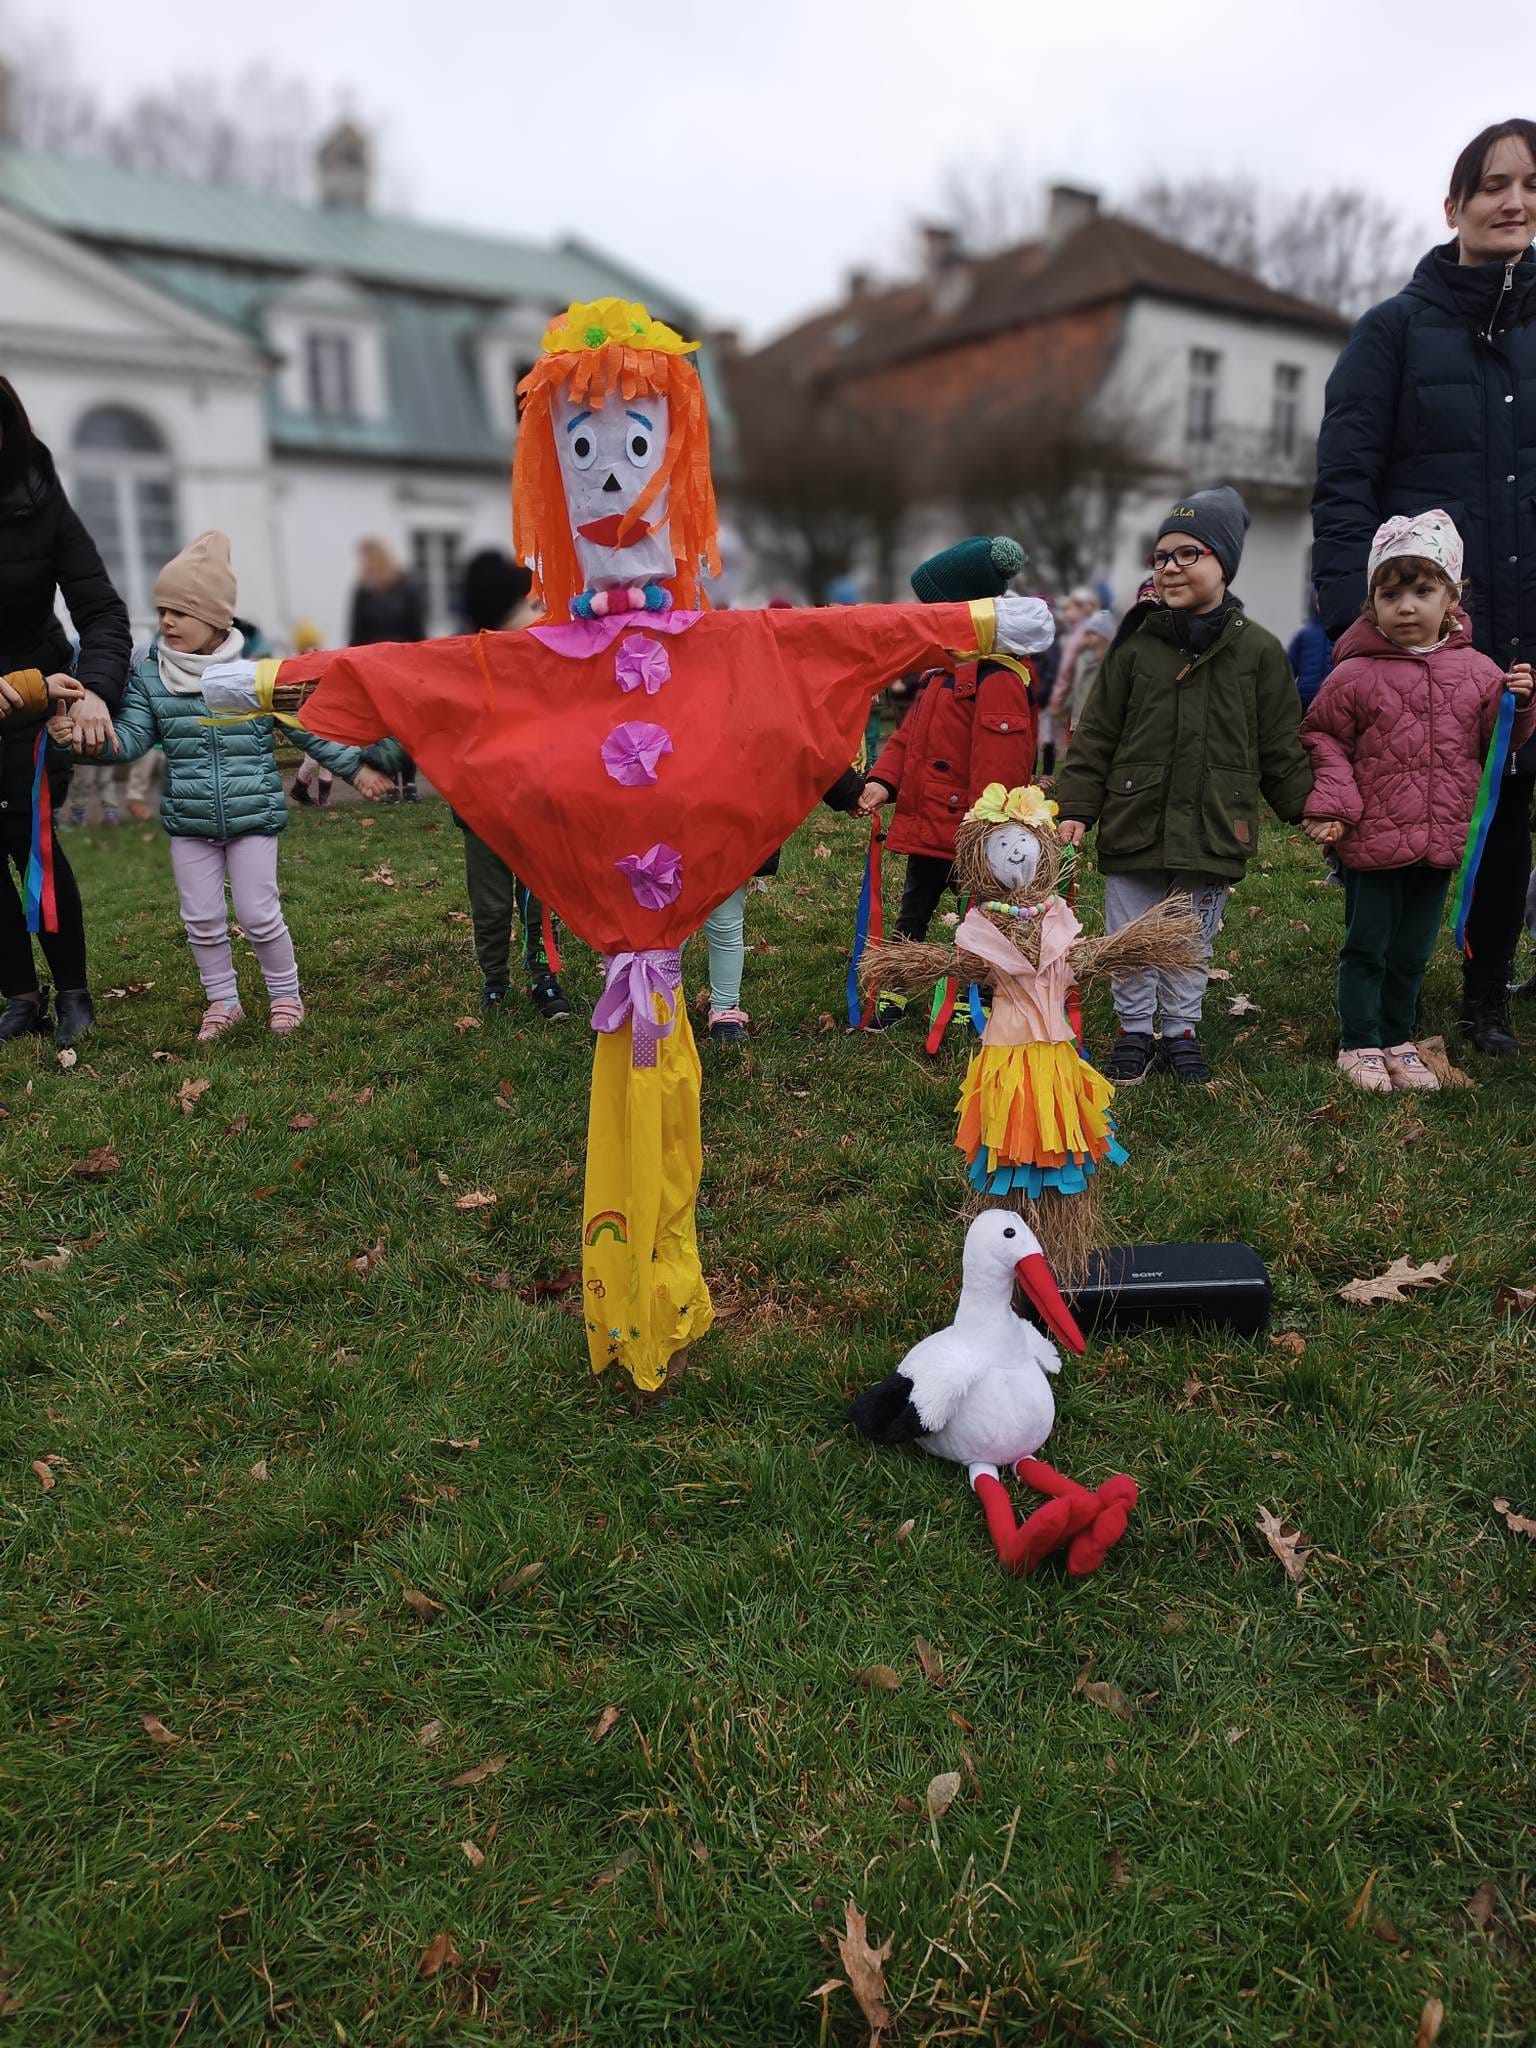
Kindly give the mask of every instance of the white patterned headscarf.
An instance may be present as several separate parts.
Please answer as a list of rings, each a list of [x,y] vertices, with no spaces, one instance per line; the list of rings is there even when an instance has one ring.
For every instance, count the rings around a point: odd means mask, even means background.
[[[1444,510],[1436,508],[1410,516],[1395,516],[1381,525],[1374,536],[1368,560],[1368,581],[1373,586],[1379,566],[1390,560],[1407,557],[1428,561],[1442,570],[1452,583],[1459,585],[1463,578],[1464,552],[1462,539],[1454,523]]]

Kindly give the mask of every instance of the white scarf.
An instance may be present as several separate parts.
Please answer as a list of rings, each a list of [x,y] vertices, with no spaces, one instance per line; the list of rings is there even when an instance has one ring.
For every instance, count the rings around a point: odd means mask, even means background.
[[[232,627],[222,642],[212,649],[201,653],[193,653],[172,649],[160,641],[156,648],[160,679],[170,693],[180,696],[200,694],[204,671],[212,664],[237,660],[244,647],[243,635]]]

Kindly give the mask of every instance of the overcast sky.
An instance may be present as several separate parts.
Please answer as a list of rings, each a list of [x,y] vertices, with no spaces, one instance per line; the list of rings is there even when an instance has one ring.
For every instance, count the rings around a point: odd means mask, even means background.
[[[63,26],[77,71],[110,100],[192,69],[235,72],[254,60],[305,79],[327,107],[344,103],[378,124],[390,190],[416,215],[542,238],[574,229],[685,292],[712,320],[758,336],[835,296],[849,264],[899,262],[912,216],[936,213],[947,175],[959,166],[1008,164],[1030,185],[1061,178],[1115,195],[1153,174],[1244,173],[1286,188],[1363,184],[1397,204],[1426,245],[1437,236],[1448,168],[1461,144],[1486,122],[1536,110],[1536,6],[1529,0],[1139,0],[754,0],[649,0],[261,0],[242,8],[195,0],[0,0],[0,17]]]

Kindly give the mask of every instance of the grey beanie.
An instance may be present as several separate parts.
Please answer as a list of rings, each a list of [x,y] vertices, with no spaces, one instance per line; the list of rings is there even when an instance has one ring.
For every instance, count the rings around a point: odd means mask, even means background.
[[[1226,485],[1199,490],[1174,505],[1161,522],[1157,534],[1158,541],[1171,532],[1184,532],[1210,548],[1220,562],[1228,585],[1235,579],[1251,517],[1238,491]]]

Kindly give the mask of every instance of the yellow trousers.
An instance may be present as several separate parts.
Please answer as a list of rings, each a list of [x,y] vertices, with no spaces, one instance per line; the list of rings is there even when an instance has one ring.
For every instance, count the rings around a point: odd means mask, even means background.
[[[657,1041],[654,1067],[632,1065],[633,1022],[597,1035],[591,1087],[584,1204],[583,1301],[591,1367],[598,1374],[617,1361],[641,1390],[660,1386],[672,1355],[711,1328],[713,1311],[698,1257],[695,1208],[701,1177],[700,1066],[684,1003],[676,1000],[672,1031]]]

